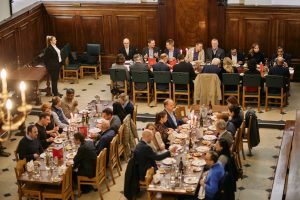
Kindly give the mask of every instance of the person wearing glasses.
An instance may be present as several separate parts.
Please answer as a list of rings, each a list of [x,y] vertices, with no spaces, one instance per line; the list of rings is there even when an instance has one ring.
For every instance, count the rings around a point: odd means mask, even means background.
[[[120,48],[118,52],[118,54],[123,54],[125,58],[125,60],[132,60],[134,55],[137,54],[137,49],[134,47],[130,45],[130,40],[128,38],[124,38],[123,41],[123,47]]]

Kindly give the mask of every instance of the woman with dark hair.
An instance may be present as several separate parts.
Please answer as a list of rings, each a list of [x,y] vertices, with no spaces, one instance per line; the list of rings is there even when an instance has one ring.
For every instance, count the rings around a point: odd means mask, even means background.
[[[255,59],[257,65],[258,64],[264,63],[264,54],[260,51],[259,44],[257,43],[253,43],[250,50],[249,51],[248,56],[248,60],[253,59]]]
[[[261,74],[260,71],[257,70],[256,61],[254,58],[250,60],[249,59],[247,63],[248,65],[248,70],[244,72],[246,73],[244,74],[251,75],[259,75]],[[257,88],[255,87],[246,87],[246,92],[257,92]]]
[[[240,106],[236,97],[234,96],[229,96],[226,100],[226,102],[228,106],[233,105]]]
[[[122,105],[118,102],[114,102],[112,106],[113,106],[113,115],[117,115],[121,121],[122,124],[123,122],[123,121],[126,116],[125,110],[123,109]]]
[[[227,175],[226,175],[223,186],[224,191],[224,195],[226,198],[226,200],[235,200],[236,183],[238,175],[236,166],[234,161],[231,155],[229,146],[226,140],[222,138],[221,138],[216,142],[215,147],[215,149],[219,156],[218,162],[222,164]]]
[[[170,136],[172,134],[173,130],[168,128],[164,125],[168,119],[167,114],[165,111],[162,111],[156,114],[155,124],[156,128],[156,129],[161,135],[161,137],[165,145],[165,146],[167,150],[170,145],[169,135]]]
[[[145,128],[146,129],[151,130],[153,133],[153,139],[150,144],[152,148],[155,152],[157,152],[165,150],[165,145],[161,137],[161,135],[157,130],[156,132],[156,128],[154,124],[152,123],[148,123]]]
[[[241,108],[239,106],[235,105],[230,105],[228,108],[229,113],[230,117],[230,120],[229,121],[233,123],[236,129],[240,128],[240,127],[242,123],[244,118],[242,114],[241,113]]]
[[[112,63],[111,69],[121,69],[125,70],[126,74],[127,81],[128,80],[130,80],[130,75],[128,69],[125,65],[125,58],[123,54],[118,54],[116,58],[116,62],[113,64]],[[123,87],[124,86],[123,82],[117,82],[117,86]]]

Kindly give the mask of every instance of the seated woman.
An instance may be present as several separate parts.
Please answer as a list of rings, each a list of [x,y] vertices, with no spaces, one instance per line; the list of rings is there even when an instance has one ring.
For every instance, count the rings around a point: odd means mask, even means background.
[[[58,133],[59,129],[59,127],[55,124],[53,116],[51,110],[51,104],[49,103],[44,103],[41,107],[41,111],[46,113],[50,114],[50,121],[46,127],[46,130],[47,134],[53,135]]]
[[[79,102],[75,99],[74,98],[75,93],[74,89],[70,88],[66,90],[66,95],[62,100],[62,109],[66,117],[69,119],[71,118],[71,113],[78,113],[78,107],[77,109],[78,103]]]
[[[230,117],[230,120],[229,121],[233,123],[236,129],[240,128],[241,125],[243,121],[243,116],[241,116],[241,108],[238,106],[234,105],[230,105],[228,109]]]
[[[145,128],[146,129],[148,129],[152,131],[153,133],[153,137],[154,135],[152,142],[151,140],[151,144],[150,144],[152,148],[155,152],[157,152],[165,150],[165,145],[162,139],[161,135],[157,130],[156,132],[156,128],[154,124],[152,123],[148,123]]]
[[[129,100],[129,96],[127,94],[123,93],[121,93],[118,97],[119,101],[123,107],[127,116],[129,113],[131,116],[132,119],[133,117],[134,107],[133,103]]]
[[[259,44],[257,43],[253,43],[250,50],[249,51],[248,56],[248,60],[255,59],[256,64],[263,64],[264,62],[264,54],[260,51]]]
[[[229,57],[225,57],[223,61],[223,68],[221,70],[221,74],[226,73],[238,73],[238,71],[236,67],[234,66],[233,65],[232,61]],[[225,88],[225,90],[237,90],[237,86],[226,85]]]
[[[125,58],[123,54],[118,54],[116,58],[116,61],[113,65],[112,63],[111,69],[124,69],[126,73],[126,76],[127,80],[130,80],[130,75],[128,69],[124,64],[125,64]],[[124,83],[122,82],[117,82],[117,86],[120,87],[124,87]]]
[[[162,111],[156,114],[155,124],[156,128],[156,129],[161,135],[161,137],[165,145],[165,146],[167,150],[170,145],[170,140],[172,139],[172,135],[173,129],[168,128],[164,125],[168,119],[167,114],[165,111]]]
[[[227,172],[227,176],[224,181],[224,196],[226,196],[226,199],[231,200],[235,200],[236,182],[238,177],[237,168],[233,159],[231,155],[229,146],[226,140],[222,138],[220,138],[216,143],[215,145],[215,149],[219,156],[218,161],[220,163],[223,165],[225,172]]]
[[[51,114],[53,117],[55,124],[59,125],[58,126],[61,130],[69,125],[68,120],[64,114],[61,107],[61,99],[58,97],[56,96],[52,98],[52,112]]]
[[[114,115],[118,116],[121,121],[122,124],[123,122],[123,121],[126,116],[125,110],[123,109],[122,105],[118,102],[114,102],[112,106],[113,106],[113,115]]]
[[[244,119],[244,112],[242,108],[238,102],[237,98],[234,96],[229,96],[226,100],[226,101],[228,108],[232,105],[234,105],[240,107],[240,112],[239,114],[242,119]]]

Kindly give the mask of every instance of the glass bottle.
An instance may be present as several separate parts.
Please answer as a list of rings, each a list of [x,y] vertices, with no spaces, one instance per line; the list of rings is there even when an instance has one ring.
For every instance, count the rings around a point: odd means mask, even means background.
[[[179,171],[182,175],[184,172],[184,167],[182,159],[182,157],[180,158],[179,167]]]

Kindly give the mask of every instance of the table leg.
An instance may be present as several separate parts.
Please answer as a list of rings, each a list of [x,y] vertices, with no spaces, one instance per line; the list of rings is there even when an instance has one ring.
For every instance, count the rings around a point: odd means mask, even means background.
[[[36,84],[35,93],[36,91],[35,97],[36,101],[36,105],[41,105],[41,100],[39,88],[39,83],[37,80]]]
[[[51,96],[52,95],[51,92],[50,82],[50,78],[49,74],[45,75],[47,76],[47,80],[46,85],[47,85],[46,92],[46,96]]]

